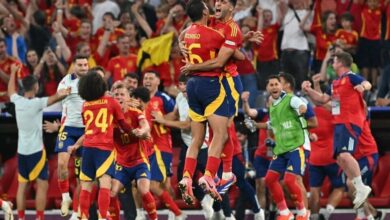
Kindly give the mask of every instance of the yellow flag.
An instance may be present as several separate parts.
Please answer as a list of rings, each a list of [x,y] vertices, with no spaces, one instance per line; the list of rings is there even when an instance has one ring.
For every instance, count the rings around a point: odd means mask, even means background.
[[[165,34],[155,38],[148,39],[143,42],[139,51],[138,52],[137,62],[139,66],[142,57],[148,57],[143,62],[141,70],[145,70],[144,69],[154,65],[156,66],[168,61],[170,56],[171,49],[174,33],[172,32]]]

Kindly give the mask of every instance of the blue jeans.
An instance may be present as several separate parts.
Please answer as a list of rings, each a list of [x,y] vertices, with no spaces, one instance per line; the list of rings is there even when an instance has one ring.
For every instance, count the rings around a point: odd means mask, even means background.
[[[256,98],[258,94],[257,82],[257,78],[256,73],[254,73],[250,74],[240,75],[243,87],[243,91],[249,91],[250,93],[249,101],[249,105],[252,107],[256,106],[255,105]]]

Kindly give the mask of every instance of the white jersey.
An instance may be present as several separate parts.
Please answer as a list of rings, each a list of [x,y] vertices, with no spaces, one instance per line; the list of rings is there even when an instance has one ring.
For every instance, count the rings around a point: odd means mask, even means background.
[[[74,74],[67,74],[61,81],[59,84],[57,91],[61,89],[71,88],[71,92],[66,98],[62,100],[62,116],[65,120],[63,121],[63,125],[72,127],[76,127],[80,128],[85,126],[84,125],[82,119],[82,108],[84,101],[79,95],[78,92],[78,86],[79,78]]]
[[[48,98],[37,98],[29,99],[24,97],[17,94],[13,94],[10,98],[15,105],[16,118],[18,130],[18,146],[17,150],[18,154],[26,155],[30,155],[38,152],[43,150],[43,133],[42,129],[43,111],[44,108],[47,107]]]
[[[179,120],[182,121],[186,121],[189,116],[188,115],[189,109],[189,105],[187,100],[184,96],[182,92],[181,92],[177,95],[176,100],[176,108],[178,109],[179,115]],[[189,147],[191,144],[192,140],[191,131],[189,130],[183,130],[182,128],[181,132],[181,136],[184,143]],[[206,130],[205,140],[208,140],[209,137],[208,130]],[[207,144],[204,142],[201,148],[207,148]]]

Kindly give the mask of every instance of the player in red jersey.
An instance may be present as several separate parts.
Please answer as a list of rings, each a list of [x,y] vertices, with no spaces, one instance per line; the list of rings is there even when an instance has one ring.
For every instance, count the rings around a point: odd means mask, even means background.
[[[370,122],[368,118],[364,122],[362,133],[359,138],[359,142],[356,150],[354,156],[358,162],[362,175],[363,182],[367,185],[371,185],[374,173],[376,169],[378,162],[378,148],[375,140],[372,134],[370,127]],[[366,201],[363,206],[357,210],[357,216],[355,219],[359,220],[362,219],[374,219],[372,218],[378,219],[378,216],[382,216],[382,213],[378,211],[367,201]],[[354,195],[354,188],[349,179],[348,179],[347,183],[350,195]]]
[[[132,132],[132,134],[124,133],[118,128],[114,128],[114,142],[117,153],[116,160],[116,168],[111,193],[111,197],[116,197],[119,191],[129,184],[131,184],[131,180],[136,180],[138,190],[140,193],[142,198],[144,209],[148,212],[150,219],[154,220],[157,219],[156,205],[153,197],[149,190],[150,186],[150,178],[149,161],[147,157],[145,146],[143,144],[142,140],[148,136],[150,129],[149,125],[142,111],[136,108],[126,106],[129,99],[129,91],[123,86],[119,86],[114,91],[114,95],[120,104],[122,102],[122,109],[124,112],[125,119],[130,125],[130,126],[135,128]],[[124,96],[115,95],[115,94],[124,94]]]
[[[334,159],[332,154],[328,153],[333,151],[333,134],[334,126],[332,123],[332,116],[330,112],[330,105],[325,105],[324,107],[320,106],[315,107],[314,109],[318,122],[318,127],[314,128],[310,130],[311,140],[311,151],[309,159],[309,171],[310,193],[309,206],[311,209],[311,218],[315,219],[319,219],[321,188],[326,177],[328,178],[332,186],[332,191],[328,198],[328,202],[326,206],[326,210],[324,213],[325,219],[329,219],[329,217],[333,212],[341,200],[344,192],[344,185],[341,174],[341,170]]]
[[[175,215],[177,219],[185,219],[185,216],[173,200],[169,192],[172,188],[170,184],[170,178],[172,175],[171,165],[172,167],[172,147],[170,129],[163,125],[153,121],[153,114],[165,115],[168,113],[173,111],[175,105],[174,100],[165,93],[158,91],[158,87],[160,83],[160,75],[156,72],[149,71],[144,73],[143,84],[150,92],[150,100],[147,105],[145,110],[145,114],[151,128],[151,135],[153,139],[154,147],[154,153],[152,153],[150,157],[151,169],[151,190]]]
[[[125,122],[123,113],[120,106],[117,101],[110,97],[106,96],[107,86],[103,78],[95,71],[91,71],[80,79],[78,88],[80,96],[86,101],[83,105],[82,115],[85,126],[85,134],[78,140],[76,144],[70,147],[68,151],[72,152],[82,145],[84,147],[82,156],[80,177],[81,185],[80,201],[81,219],[88,219],[89,215],[90,197],[93,181],[98,179],[100,190],[99,188],[98,202],[100,218],[106,219],[110,201],[111,177],[114,173],[114,163],[115,155],[113,137],[114,123],[117,124],[127,133],[131,132],[131,127]]]
[[[364,124],[365,116],[364,106],[362,94],[365,90],[371,90],[371,84],[363,78],[357,75],[352,73],[350,69],[353,61],[352,56],[345,52],[340,52],[335,54],[333,67],[340,78],[333,81],[329,94],[318,92],[311,88],[311,84],[308,80],[302,83],[303,90],[309,95],[311,99],[319,103],[324,104],[332,100],[332,107],[333,123],[335,124],[334,135],[334,157],[337,158],[337,162],[352,182],[356,190],[356,196],[353,202],[355,209],[359,208],[366,200],[372,189],[363,183],[358,163],[352,155],[355,149]]]
[[[239,97],[242,90],[242,85],[237,70],[237,66],[231,58],[235,52],[241,46],[243,39],[241,31],[239,27],[232,18],[234,8],[236,4],[236,0],[217,0],[215,3],[216,12],[215,17],[211,17],[209,21],[209,26],[225,35],[224,42],[215,58],[216,59],[202,60],[204,62],[191,62],[190,58],[188,62],[181,70],[185,73],[195,73],[218,70],[219,68],[223,68],[221,74],[222,78],[220,80],[226,93],[226,97],[228,117],[219,117],[220,115],[216,114],[219,118],[217,122],[219,131],[211,125],[214,133],[214,137],[209,148],[209,155],[205,175],[199,179],[199,184],[205,187],[206,191],[211,192],[211,195],[219,200],[219,195],[214,189],[213,176],[220,162],[219,159],[222,152],[226,157],[225,162],[228,163],[224,168],[220,185],[228,187],[235,183],[235,178],[232,172],[231,166],[233,153],[233,149],[223,147],[227,137],[226,129],[230,119],[237,114]],[[260,32],[249,31],[247,36],[253,36],[251,40],[256,39],[259,43]],[[189,52],[189,58],[194,55],[191,48],[187,45]],[[190,92],[188,93],[190,106],[191,102]],[[206,89],[216,86],[209,84]],[[212,117],[206,118],[211,124]],[[240,59],[245,59],[242,53]],[[217,103],[222,103],[221,97]],[[187,10],[188,16],[191,12]],[[197,16],[199,21],[201,16]],[[187,32],[181,36],[186,36]],[[190,87],[191,79],[188,87]],[[213,107],[215,111],[216,106]]]

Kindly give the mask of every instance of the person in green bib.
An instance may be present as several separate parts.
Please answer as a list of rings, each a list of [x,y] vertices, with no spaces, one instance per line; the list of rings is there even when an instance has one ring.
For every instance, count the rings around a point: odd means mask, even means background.
[[[291,93],[287,93],[282,90],[282,85],[278,76],[270,76],[267,81],[267,92],[272,96],[272,103],[269,110],[270,119],[267,123],[267,128],[273,132],[276,144],[273,150],[274,155],[266,175],[265,180],[266,184],[270,191],[279,211],[280,215],[278,219],[285,220],[294,219],[294,216],[287,207],[282,188],[279,182],[280,176],[284,174],[284,182],[298,210],[296,219],[309,219],[310,213],[305,207],[304,203],[302,190],[298,182],[298,177],[304,173],[305,167],[305,152],[303,146],[305,142],[305,134],[307,127],[307,123],[303,116],[307,110],[307,104],[300,98]]]

